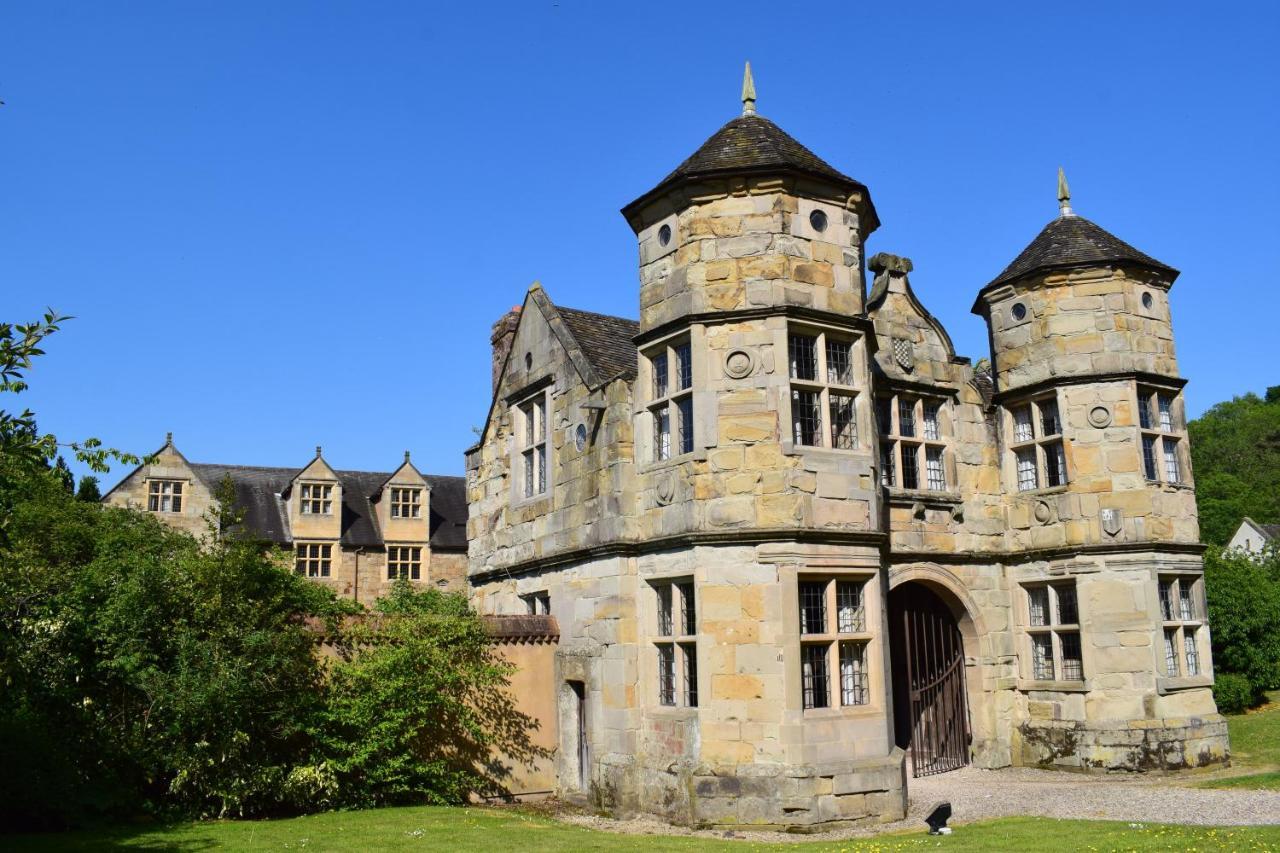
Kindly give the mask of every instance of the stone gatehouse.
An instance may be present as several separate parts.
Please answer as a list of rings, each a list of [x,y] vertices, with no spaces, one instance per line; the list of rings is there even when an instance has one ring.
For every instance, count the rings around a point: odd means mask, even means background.
[[[691,824],[801,826],[902,816],[909,778],[959,766],[1034,765],[1085,771],[1178,770],[1226,761],[1226,728],[1214,705],[1198,528],[1168,296],[1177,272],[1072,212],[1065,179],[1059,177],[1059,213],[1004,270],[978,289],[973,309],[989,325],[991,360],[962,358],[910,284],[911,260],[865,249],[879,223],[868,187],[838,171],[757,112],[749,75],[741,112],[650,191],[622,209],[639,248],[640,322],[561,307],[538,285],[494,328],[493,399],[480,442],[467,455],[469,583],[482,614],[550,613],[559,625],[559,644],[544,682],[557,699],[557,789],[620,813],[646,811]]]

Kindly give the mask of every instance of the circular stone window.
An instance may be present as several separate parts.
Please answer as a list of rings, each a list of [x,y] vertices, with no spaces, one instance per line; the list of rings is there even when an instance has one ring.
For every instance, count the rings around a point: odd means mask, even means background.
[[[665,247],[670,243],[672,234],[671,227],[665,224],[659,229],[658,235],[658,239],[661,246]]]
[[[812,228],[818,232],[823,232],[826,230],[828,223],[827,215],[823,211],[814,209],[809,216],[809,220]]]
[[[575,430],[574,437],[575,448],[580,452],[583,451],[586,445],[587,437],[587,429],[585,424],[578,424]]]
[[[1149,310],[1153,307],[1154,300],[1150,292],[1144,292],[1142,296],[1142,303],[1144,307]]]
[[[1026,306],[1023,303],[1019,302],[1013,305],[1011,309],[1011,316],[1015,322],[1021,322],[1026,318],[1027,314]]]

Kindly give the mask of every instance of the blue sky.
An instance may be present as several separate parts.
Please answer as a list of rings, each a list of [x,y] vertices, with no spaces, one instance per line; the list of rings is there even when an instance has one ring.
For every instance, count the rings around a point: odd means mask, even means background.
[[[1190,411],[1280,381],[1274,358],[1280,102],[1279,20],[1273,4],[1107,3],[1036,4],[518,3],[233,2],[100,4],[10,1],[0,19],[0,319],[32,319],[47,305],[77,317],[49,345],[23,401],[61,438],[95,435],[126,450],[153,451],[169,429],[192,461],[302,466],[320,443],[334,466],[390,471],[406,448],[427,472],[456,473],[489,404],[489,326],[538,279],[560,305],[637,316],[636,247],[618,208],[651,187],[737,111],[742,62],[752,60],[761,111],[833,165],[869,185],[883,224],[867,246],[914,259],[913,286],[966,355],[986,354],[985,326],[968,311],[974,296],[1055,214],[1056,167],[1066,167],[1076,211],[1182,272],[1171,298]]]

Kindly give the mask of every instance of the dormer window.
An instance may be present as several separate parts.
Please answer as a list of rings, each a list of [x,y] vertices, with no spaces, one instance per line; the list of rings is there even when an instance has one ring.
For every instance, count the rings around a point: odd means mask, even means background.
[[[175,513],[182,513],[184,483],[176,480],[150,480],[148,487],[148,510],[152,512]]]
[[[421,517],[421,502],[422,488],[415,488],[393,487],[390,491],[390,517],[398,519],[416,519]]]
[[[300,486],[300,512],[304,515],[332,515],[332,496],[333,486],[329,484],[305,483]]]

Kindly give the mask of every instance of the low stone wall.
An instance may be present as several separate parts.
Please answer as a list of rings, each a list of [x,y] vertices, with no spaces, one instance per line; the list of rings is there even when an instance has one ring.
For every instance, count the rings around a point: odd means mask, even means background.
[[[675,823],[702,828],[767,829],[792,832],[823,831],[859,823],[888,822],[904,818],[907,805],[907,787],[904,752],[897,748],[886,758],[835,762],[815,766],[747,765],[725,769],[679,761],[664,769],[645,767],[633,775],[628,762],[602,769],[606,780],[595,788],[593,805],[614,813],[641,812],[658,815]]]
[[[1080,721],[1035,720],[1022,723],[1019,728],[1021,743],[1020,757],[1022,765],[1092,772],[1151,772],[1174,771],[1229,764],[1227,724],[1223,716],[1214,714],[1210,716],[1109,722],[1091,724]]]
[[[499,755],[499,760],[508,766],[509,775],[504,784],[511,797],[522,799],[533,798],[554,793],[557,787],[555,753],[559,740],[554,672],[554,658],[559,639],[559,629],[554,617],[542,615],[482,616],[499,656],[517,668],[509,680],[508,691],[515,699],[519,710],[533,719],[538,725],[529,737],[534,744],[549,751],[549,755],[529,763],[510,761]]]

